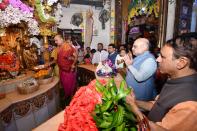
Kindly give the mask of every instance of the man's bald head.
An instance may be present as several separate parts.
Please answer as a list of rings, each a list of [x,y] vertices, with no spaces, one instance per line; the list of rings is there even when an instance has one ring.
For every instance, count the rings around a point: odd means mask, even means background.
[[[140,44],[140,46],[146,50],[149,50],[149,40],[145,38],[140,38],[135,41],[135,42],[139,44]]]
[[[135,56],[137,56],[144,53],[144,52],[149,50],[149,40],[145,38],[140,38],[136,40],[135,41],[133,45],[132,50],[132,51]]]
[[[63,40],[63,36],[59,34],[57,34],[57,36],[56,34],[54,38],[59,38]]]
[[[64,40],[62,36],[58,34],[58,36],[57,34],[54,38],[55,43],[59,46],[63,44],[64,42]]]

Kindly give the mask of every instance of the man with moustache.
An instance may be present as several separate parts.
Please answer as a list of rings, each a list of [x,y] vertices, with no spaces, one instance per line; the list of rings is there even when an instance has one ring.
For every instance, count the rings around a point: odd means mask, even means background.
[[[159,66],[160,71],[168,75],[168,79],[163,88],[160,94],[154,102],[147,102],[135,100],[135,96],[132,92],[126,99],[127,103],[131,106],[132,111],[138,116],[138,120],[141,121],[145,120],[145,116],[140,112],[139,108],[141,108],[150,111],[148,115],[148,122],[150,126],[151,131],[197,131],[197,88],[197,33],[192,33],[188,34],[184,34],[170,42],[165,44],[161,49],[160,55],[157,59]],[[145,123],[145,127],[149,127],[146,125]]]

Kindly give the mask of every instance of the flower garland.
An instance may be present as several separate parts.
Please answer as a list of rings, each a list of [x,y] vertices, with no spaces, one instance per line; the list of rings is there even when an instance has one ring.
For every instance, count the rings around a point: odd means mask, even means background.
[[[0,26],[2,27],[6,27],[10,25],[11,24],[17,24],[21,22],[21,20],[25,21],[26,23],[28,20],[28,19],[33,17],[33,13],[24,13],[17,8],[12,7],[14,6],[9,5],[4,11],[0,11]]]
[[[38,23],[35,19],[31,18],[29,18],[28,25],[28,30],[31,35],[39,35],[40,31],[38,24]]]
[[[0,55],[0,62],[1,60],[0,69],[1,69],[9,71],[18,71],[20,67],[20,63],[15,54],[11,52],[6,52],[6,54],[2,55]]]
[[[24,12],[18,8],[14,8],[14,7],[10,5],[3,11],[0,10],[0,27],[7,27],[12,24],[16,24],[21,23],[21,21],[29,22],[28,23],[29,30],[28,28],[29,33],[33,35],[37,35],[39,34],[39,30],[37,21],[34,19],[33,18],[33,13],[31,12],[27,13],[29,12]]]
[[[98,131],[96,124],[91,114],[94,110],[95,109],[95,105],[101,103],[102,101],[101,93],[97,92],[95,88],[96,80],[92,80],[87,86],[82,87],[76,92],[69,105],[65,109],[64,118],[64,122],[59,125],[58,131],[82,131],[80,130],[89,131]],[[100,80],[101,83],[105,85],[106,83],[106,81],[104,80]]]
[[[38,13],[38,15],[41,21],[45,23],[47,22],[51,22],[54,23],[55,21],[55,17],[50,16],[49,14],[45,14],[44,9],[44,8],[41,1],[39,0],[34,1],[36,2],[35,7],[36,5],[36,10]]]
[[[32,8],[27,5],[23,3],[19,0],[9,0],[9,2],[14,8],[18,8],[23,12],[27,12],[28,13],[33,12],[33,8]]]
[[[0,10],[4,10],[8,5],[9,4],[9,0],[2,0],[0,3]]]

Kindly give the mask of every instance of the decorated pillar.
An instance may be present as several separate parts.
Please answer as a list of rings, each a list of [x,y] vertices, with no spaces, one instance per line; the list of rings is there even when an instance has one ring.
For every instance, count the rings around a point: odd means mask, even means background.
[[[49,46],[48,43],[48,38],[45,34],[43,37],[44,43],[43,42],[44,46],[45,49],[43,53],[44,59],[45,64],[46,63],[49,62],[49,51],[47,50]]]
[[[49,61],[50,56],[49,49],[49,45],[48,36],[51,36],[56,34],[56,32],[52,32],[52,28],[54,24],[52,23],[41,23],[40,26],[40,33],[43,38],[43,42],[44,52],[43,51],[44,63],[50,62]]]
[[[115,0],[115,10],[116,8],[115,13],[115,44],[119,44],[118,45],[121,43],[122,37],[122,4],[121,0]]]
[[[167,19],[168,17],[167,22],[166,38],[166,41],[173,38],[174,29],[175,15],[176,1],[174,0],[170,0],[168,3],[168,12]]]
[[[111,9],[110,22],[110,43],[115,43],[115,0],[112,0],[111,3]]]
[[[41,2],[43,1],[40,0],[35,0],[35,5],[37,13],[37,17],[39,17],[40,23],[40,33],[43,37],[44,43],[43,42],[44,49],[45,49],[43,53],[44,61],[45,63],[49,62],[49,50],[48,36],[51,36],[57,32],[52,32],[57,30],[56,27],[52,28],[56,24],[58,25],[61,20],[60,19],[62,15],[62,8],[59,2],[54,10],[55,17],[51,15],[52,13],[53,8],[51,6],[58,1],[54,0]]]

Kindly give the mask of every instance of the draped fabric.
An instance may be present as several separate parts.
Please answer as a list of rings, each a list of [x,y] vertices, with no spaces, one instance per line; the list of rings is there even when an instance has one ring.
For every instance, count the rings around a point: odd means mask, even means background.
[[[93,26],[94,22],[93,17],[93,12],[90,8],[86,13],[86,17],[85,32],[85,40],[84,44],[85,42],[84,48],[89,47],[91,46],[93,31]]]
[[[62,45],[59,49],[57,58],[57,62],[60,70],[60,80],[62,85],[64,89],[65,94],[65,98],[66,98],[73,95],[76,83],[76,74],[75,70],[71,70],[73,69],[71,68],[74,62],[74,58],[73,54],[77,51],[68,43],[64,43],[64,45]]]

